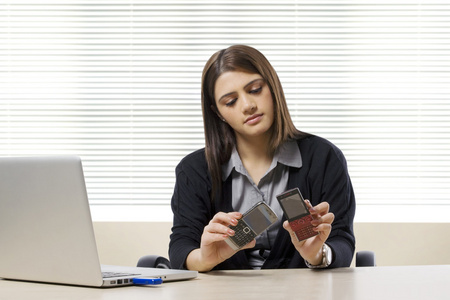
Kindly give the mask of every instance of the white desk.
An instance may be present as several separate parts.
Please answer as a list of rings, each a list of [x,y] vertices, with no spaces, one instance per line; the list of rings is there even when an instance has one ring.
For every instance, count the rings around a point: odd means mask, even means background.
[[[258,299],[290,300],[297,299],[333,299],[340,300],[393,299],[397,300],[406,299],[410,300],[419,299],[450,299],[450,265],[440,266],[382,267],[366,268],[349,268],[319,271],[304,269],[248,271],[223,271],[200,274],[197,279],[186,281],[164,283],[160,286],[130,287],[103,289],[56,285],[0,280],[0,299],[12,299],[16,300],[25,299],[78,299],[88,300],[93,299],[156,299],[160,300],[169,299],[185,300]]]

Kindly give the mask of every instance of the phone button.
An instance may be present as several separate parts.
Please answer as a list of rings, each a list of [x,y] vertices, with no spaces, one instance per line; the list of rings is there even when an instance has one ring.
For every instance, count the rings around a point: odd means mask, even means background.
[[[245,227],[243,230],[245,234],[246,233],[247,234],[251,231],[249,227]]]
[[[298,226],[303,226],[301,225],[305,224],[305,220],[302,218],[303,219],[298,219],[294,221],[293,221],[291,226],[297,227]]]

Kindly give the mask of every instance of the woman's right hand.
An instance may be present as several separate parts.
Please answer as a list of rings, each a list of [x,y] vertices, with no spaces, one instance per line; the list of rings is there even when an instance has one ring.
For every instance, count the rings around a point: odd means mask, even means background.
[[[210,270],[220,263],[233,256],[237,251],[233,250],[225,241],[229,236],[234,236],[234,231],[228,227],[231,226],[235,226],[240,218],[242,217],[242,214],[238,212],[229,212],[231,213],[218,212],[204,229],[201,239],[200,248],[193,250],[188,256],[186,262],[186,267],[191,270],[196,270],[202,272],[206,272]],[[254,240],[241,249],[251,248],[255,246],[256,241]]]

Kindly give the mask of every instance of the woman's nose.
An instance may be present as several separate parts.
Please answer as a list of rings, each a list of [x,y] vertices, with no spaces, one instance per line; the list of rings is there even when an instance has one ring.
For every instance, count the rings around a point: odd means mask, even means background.
[[[246,113],[252,113],[255,111],[256,107],[256,103],[252,97],[245,96],[242,98],[243,108],[243,112]]]

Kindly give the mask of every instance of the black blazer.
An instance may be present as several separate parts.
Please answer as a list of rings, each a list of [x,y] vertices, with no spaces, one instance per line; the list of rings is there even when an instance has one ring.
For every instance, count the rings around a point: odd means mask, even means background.
[[[319,137],[311,135],[297,141],[302,156],[302,166],[298,168],[290,167],[289,172],[288,189],[298,187],[305,199],[309,199],[314,206],[321,202],[325,201],[330,204],[330,211],[335,214],[335,219],[332,225],[332,230],[326,243],[332,248],[334,260],[330,267],[348,267],[352,260],[355,248],[355,239],[353,231],[353,220],[355,212],[355,198],[344,155],[337,147],[328,141]],[[187,155],[176,167],[176,182],[171,204],[174,215],[172,231],[169,247],[169,258],[173,268],[183,269],[188,254],[193,250],[200,247],[201,236],[204,228],[218,211],[228,212],[233,211],[231,198],[232,194],[232,183],[231,176],[223,183],[222,192],[222,200],[218,199],[215,203],[211,203],[211,181],[206,162],[204,148]],[[297,268],[306,267],[304,260],[292,245],[289,233],[281,226],[272,249],[262,268]],[[250,267],[244,250],[237,253],[232,257],[218,265],[213,269],[249,269]]]

